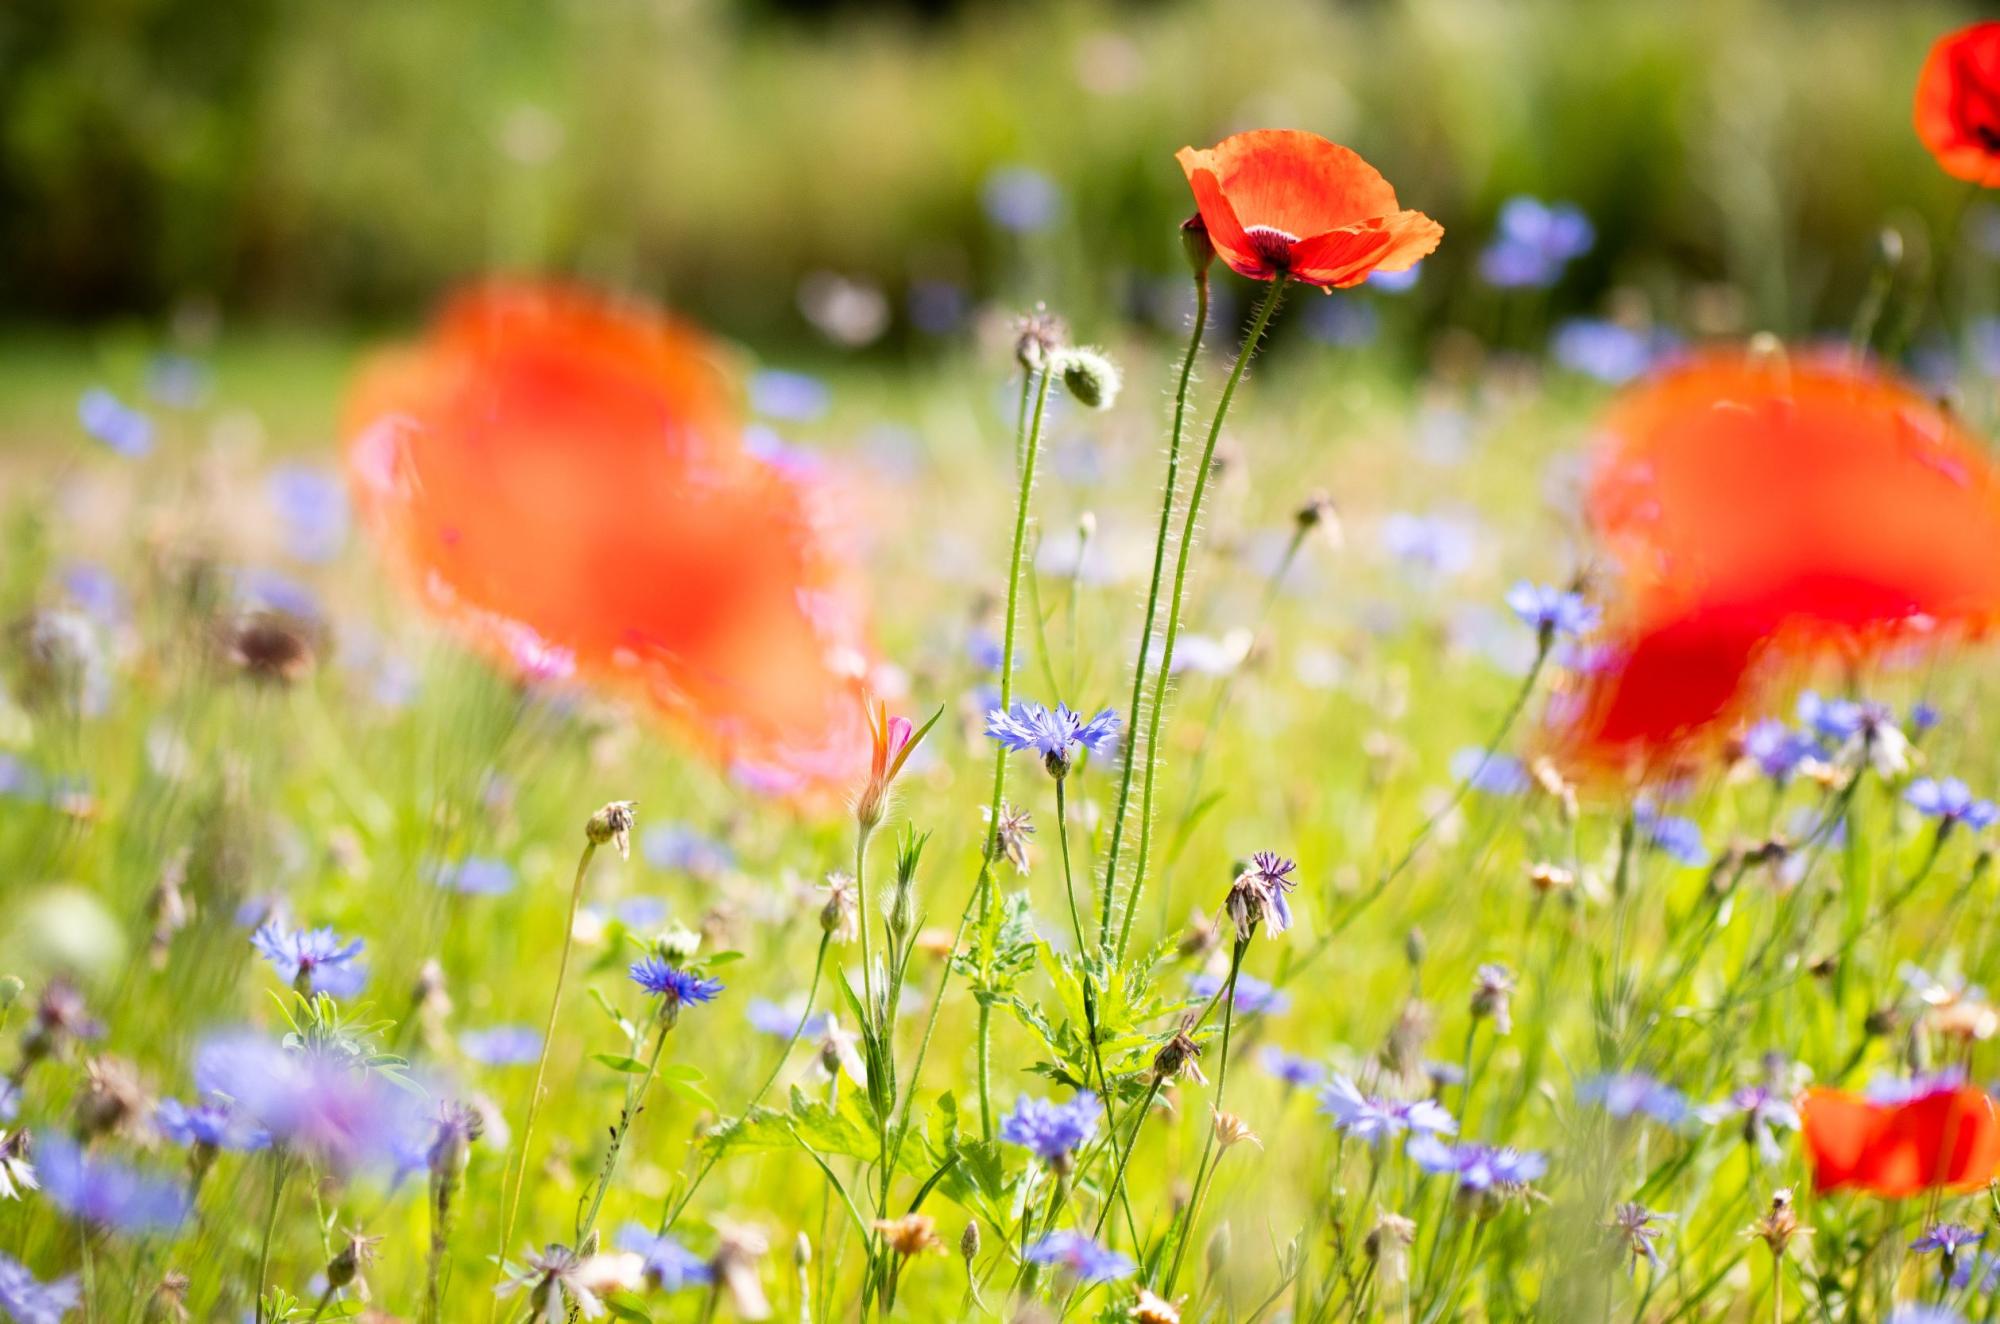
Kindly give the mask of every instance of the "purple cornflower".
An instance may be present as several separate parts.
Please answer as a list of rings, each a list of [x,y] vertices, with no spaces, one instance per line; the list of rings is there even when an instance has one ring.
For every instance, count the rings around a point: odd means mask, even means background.
[[[1667,1229],[1655,1225],[1671,1220],[1675,1215],[1654,1212],[1635,1202],[1627,1202],[1615,1206],[1607,1225],[1624,1245],[1631,1257],[1630,1270],[1635,1273],[1641,1260],[1647,1261],[1655,1271],[1662,1267],[1662,1259],[1654,1243]]]
[[[1003,1120],[998,1135],[1003,1141],[1029,1149],[1040,1160],[1053,1166],[1066,1164],[1073,1152],[1092,1139],[1103,1107],[1094,1094],[1083,1093],[1062,1104],[1023,1095],[1018,1097],[1013,1112]]]
[[[138,458],[150,453],[154,443],[154,425],[148,415],[123,403],[108,389],[97,387],[87,390],[79,400],[78,415],[80,423],[88,434],[125,458]]]
[[[1598,1106],[1610,1117],[1621,1120],[1643,1115],[1667,1126],[1679,1125],[1691,1112],[1687,1099],[1678,1091],[1643,1073],[1630,1072],[1601,1075],[1584,1079],[1577,1084],[1576,1093],[1579,1102]]]
[[[395,1159],[391,1123],[409,1094],[357,1063],[338,1060],[323,1051],[291,1051],[252,1031],[230,1031],[205,1041],[196,1051],[193,1072],[196,1088],[204,1099],[222,1099],[269,1134],[274,1142],[309,1151],[329,1166],[342,1171]]]
[[[752,1027],[760,1032],[783,1038],[790,1038],[805,1021],[801,1037],[817,1038],[824,1034],[829,1022],[829,1015],[823,1012],[807,1015],[803,998],[782,1004],[766,999],[751,999],[746,1008],[746,1018]]]
[[[629,970],[630,978],[649,994],[665,998],[671,1006],[706,1003],[713,1000],[725,987],[719,979],[704,977],[672,964],[660,957],[650,956],[633,963]]]
[[[1489,284],[1499,288],[1545,288],[1554,284],[1571,261],[1589,251],[1595,243],[1594,227],[1585,214],[1573,204],[1561,202],[1550,204],[1526,195],[1509,198],[1500,211],[1496,233],[1479,257],[1480,274]]]
[[[1910,1244],[1910,1250],[1922,1253],[1939,1252],[1948,1260],[1956,1258],[1961,1251],[1978,1243],[1983,1237],[1983,1232],[1961,1224],[1939,1223],[1928,1226],[1920,1236]]]
[[[689,1251],[671,1236],[652,1232],[638,1222],[628,1222],[621,1227],[617,1240],[620,1248],[640,1256],[644,1264],[643,1272],[649,1284],[657,1290],[673,1292],[687,1286],[706,1285],[713,1281],[713,1271],[707,1261]]]
[[[273,469],[266,481],[267,498],[281,524],[286,548],[295,559],[319,565],[334,560],[343,548],[349,532],[350,514],[345,486],[335,474],[314,465],[287,464]]]
[[[1642,801],[1634,807],[1634,821],[1644,844],[1691,868],[1708,864],[1710,857],[1698,825],[1688,818],[1663,814],[1650,804]]]
[[[1949,1306],[1928,1304],[1917,1302],[1907,1302],[1896,1305],[1888,1317],[1887,1324],[1967,1324],[1965,1317]]]
[[[183,1147],[248,1152],[266,1148],[270,1143],[270,1134],[237,1109],[224,1103],[211,1101],[190,1107],[174,1099],[163,1099],[158,1103],[154,1116],[154,1128],[164,1138]]]
[[[1437,575],[1455,574],[1468,568],[1474,559],[1475,539],[1471,529],[1463,522],[1449,517],[1397,513],[1389,516],[1382,525],[1381,536],[1385,550],[1395,559],[1421,573]]]
[[[1054,222],[1061,211],[1063,199],[1060,187],[1046,174],[1027,166],[1004,166],[992,170],[983,181],[980,192],[982,209],[995,225],[1010,232],[1027,233],[1044,229]]]
[[[1918,701],[1911,706],[1907,718],[1907,724],[1910,730],[1920,734],[1928,731],[1938,725],[1942,719],[1941,711],[1933,704],[1927,701]]]
[[[1608,320],[1589,318],[1571,318],[1558,325],[1551,341],[1550,354],[1561,367],[1610,385],[1621,385],[1642,375],[1651,368],[1659,355],[1671,347],[1671,339]]]
[[[1506,594],[1506,603],[1520,621],[1532,628],[1545,643],[1558,637],[1575,638],[1593,630],[1600,621],[1600,613],[1579,594],[1553,585],[1539,585],[1525,580],[1517,583]]]
[[[1819,747],[1810,736],[1776,719],[1766,718],[1752,725],[1744,735],[1742,741],[1742,754],[1756,763],[1764,775],[1781,784],[1789,780],[1803,762],[1820,754]]]
[[[1250,975],[1239,972],[1231,1000],[1236,1010],[1246,1016],[1268,1012],[1281,1013],[1289,1007],[1289,999],[1282,991]],[[1219,975],[1203,972],[1191,976],[1189,983],[1190,991],[1197,999],[1206,1000],[1215,998],[1223,988],[1224,978]]]
[[[684,825],[667,823],[649,826],[641,836],[640,851],[647,864],[656,869],[686,873],[700,879],[708,879],[723,873],[735,865],[735,855],[727,843]]]
[[[539,1055],[543,1039],[539,1031],[527,1025],[501,1025],[481,1030],[464,1030],[459,1036],[459,1047],[469,1059],[487,1066],[515,1066],[533,1063]]]
[[[452,864],[440,864],[433,875],[433,881],[439,887],[465,895],[495,896],[505,894],[514,888],[517,880],[513,868],[502,859],[480,856],[471,856]]]
[[[1067,774],[1078,746],[1095,753],[1109,751],[1117,739],[1120,722],[1115,711],[1106,707],[1088,721],[1059,702],[1053,711],[1033,701],[1015,702],[1007,712],[996,708],[988,712],[986,732],[1008,750],[1017,752],[1032,749],[1039,753],[1052,776],[1061,777]]]
[[[0,1252],[0,1311],[17,1324],[59,1324],[80,1303],[81,1295],[77,1280],[72,1277],[41,1283],[23,1264]]]
[[[1310,1089],[1319,1087],[1327,1076],[1327,1067],[1311,1058],[1289,1053],[1274,1045],[1266,1045],[1259,1058],[1265,1070],[1289,1088]]]
[[[1511,796],[1525,793],[1533,783],[1526,766],[1516,757],[1476,747],[1467,747],[1458,751],[1451,760],[1450,771],[1454,780],[1467,783],[1472,790],[1491,796]]]
[[[333,928],[287,930],[279,920],[273,919],[265,921],[251,936],[252,945],[267,959],[286,984],[308,993],[326,993],[336,997],[350,997],[358,994],[366,981],[366,970],[354,962],[365,946],[359,938],[343,944]]]
[[[180,1185],[170,1179],[146,1174],[105,1157],[86,1153],[66,1136],[51,1134],[41,1136],[35,1152],[37,1171],[45,1197],[74,1218],[105,1228],[128,1232],[141,1232],[171,1227],[180,1221],[187,1208],[187,1198]]]
[[[1852,738],[1861,732],[1863,722],[1863,706],[1856,701],[1824,698],[1813,690],[1801,692],[1796,702],[1796,713],[1800,722],[1822,738],[1839,743]]]
[[[1912,782],[1905,793],[1905,800],[1923,816],[1938,819],[1938,831],[1942,833],[1961,823],[1974,830],[1982,830],[2000,819],[2000,809],[1991,801],[1975,798],[1963,781],[1955,777],[1940,779],[1925,777]]]
[[[1406,1155],[1421,1168],[1432,1174],[1453,1176],[1464,1193],[1504,1192],[1524,1186],[1546,1172],[1546,1159],[1540,1153],[1473,1142],[1448,1144],[1429,1133],[1417,1133],[1406,1144]]]
[[[1432,1099],[1405,1101],[1364,1095],[1349,1077],[1337,1073],[1329,1079],[1319,1094],[1321,1111],[1331,1117],[1336,1129],[1372,1144],[1405,1131],[1435,1135],[1455,1135],[1458,1126],[1447,1110]]]
[[[1758,1085],[1737,1089],[1726,1099],[1696,1110],[1697,1117],[1712,1126],[1740,1118],[1745,1141],[1754,1145],[1765,1162],[1776,1162],[1782,1156],[1773,1132],[1779,1130],[1797,1131],[1801,1125],[1799,1113],[1790,1098],[1767,1086]]]
[[[1026,1256],[1031,1263],[1059,1268],[1080,1283],[1091,1284],[1111,1282],[1130,1276],[1138,1269],[1136,1263],[1125,1255],[1105,1247],[1083,1233],[1067,1230],[1049,1233],[1027,1249]]]

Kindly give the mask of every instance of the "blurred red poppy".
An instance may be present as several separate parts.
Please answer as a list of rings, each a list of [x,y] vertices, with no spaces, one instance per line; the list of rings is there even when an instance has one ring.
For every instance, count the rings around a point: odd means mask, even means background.
[[[1982,1185],[2000,1172],[2000,1114],[1993,1099],[1975,1087],[1938,1089],[1896,1104],[1874,1103],[1863,1096],[1826,1088],[1809,1089],[1799,1101],[1802,1130],[1818,1193],[1852,1188],[1885,1198],[1906,1198],[1934,1188],[1962,1188]]]
[[[1807,660],[1826,647],[1864,653],[1891,643],[1983,628],[2000,615],[2000,480],[1977,445],[1949,416],[1907,387],[1843,360],[1714,352],[1692,359],[1621,397],[1607,419],[1587,507],[1595,531],[1620,570],[1624,618],[1585,681],[1573,734],[1586,754],[1654,756],[1732,716],[1756,689],[1749,683],[1759,668]]]
[[[2000,22],[1987,21],[1966,27],[1941,38],[1933,47],[1919,76],[1914,104],[1914,121],[1917,135],[1949,175],[1988,187],[2000,186]]]
[[[1269,280],[1282,276],[1328,289],[1356,285],[1375,271],[1404,271],[1436,248],[1444,230],[1421,212],[1400,209],[1392,186],[1355,152],[1311,133],[1289,130],[1260,130],[1233,135],[1210,149],[1182,148],[1178,155],[1214,249],[1229,267],[1247,278]]]
[[[716,348],[701,334],[650,309],[568,286],[496,283],[473,288],[450,300],[423,343],[378,357],[362,373],[349,398],[347,462],[359,507],[417,597],[486,650],[524,671],[574,669],[587,680],[636,687],[731,761],[779,789],[857,776],[868,752],[851,685],[861,657],[861,611],[844,566],[832,553],[806,484],[744,450],[733,396]]]

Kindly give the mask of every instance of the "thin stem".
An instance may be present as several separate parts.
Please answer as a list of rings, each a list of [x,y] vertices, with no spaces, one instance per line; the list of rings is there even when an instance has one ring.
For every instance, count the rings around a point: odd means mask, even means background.
[[[811,1019],[831,940],[831,934],[822,935],[805,1006],[798,1022],[766,1078],[745,1106],[744,1115],[746,1120],[773,1086]],[[670,1230],[703,1182],[719,1161],[721,1150],[719,1146],[711,1150],[701,1168],[660,1225],[661,1236]]]
[[[871,829],[865,824],[858,826],[854,856],[854,868],[858,899],[864,991],[863,1004],[864,1018],[868,1023],[863,1027],[873,1034],[879,1027],[873,1024],[878,1010],[874,994],[871,925],[875,917],[870,905],[866,871],[866,856]]]
[[[523,1127],[520,1145],[505,1213],[495,1271],[496,1277],[503,1272],[517,1218],[548,1059],[551,1051],[571,954],[576,917],[587,871],[596,849],[596,843],[587,839],[574,875],[564,928],[555,988],[552,996]],[[497,1317],[497,1296],[489,1309],[489,1321]]]
[[[1170,1299],[1189,1243],[1193,1238],[1203,1199],[1214,1170],[1212,1160],[1215,1143],[1215,1128],[1211,1123],[1204,1145],[1181,1233],[1176,1243],[1174,1257],[1160,1294]],[[1248,939],[1238,938],[1234,945],[1229,975],[1225,987],[1222,1028],[1216,1087],[1211,1103],[1211,1109],[1219,1114],[1226,1086],[1235,991],[1242,960],[1248,946]]]
[[[1278,306],[1288,281],[1283,276],[1271,282],[1220,396],[1197,468],[1182,528],[1162,650],[1156,670],[1148,722],[1137,853],[1133,879],[1127,895],[1117,950],[1121,958],[1128,945],[1134,918],[1143,889],[1151,846],[1153,801],[1158,763],[1157,752],[1159,732],[1181,619],[1187,577],[1199,514],[1213,465],[1214,453],[1233,395]]]
[[[1083,963],[1086,949],[1076,898],[1066,826],[1066,812],[1065,777],[1054,778],[1058,837],[1063,868],[1064,882],[1079,962]]]
[[[274,1152],[271,1192],[261,1238],[257,1273],[255,1318],[258,1324],[262,1324],[266,1317],[264,1303],[274,1229],[277,1221],[283,1190],[289,1175],[290,1163],[283,1151]]]
[[[662,1009],[660,1024],[647,1063],[645,1074],[635,1089],[628,1083],[627,1095],[618,1124],[613,1130],[609,1145],[587,1213],[578,1224],[573,1245],[582,1246],[594,1226],[610,1183],[625,1140],[655,1077],[666,1039],[674,1024]]]
[[[1164,571],[1165,555],[1177,495],[1179,466],[1190,385],[1206,325],[1209,303],[1209,288],[1206,271],[1195,276],[1197,304],[1193,328],[1180,370],[1151,576],[1125,723],[1127,737],[1121,758],[1120,782],[1114,805],[1105,867],[1100,940],[1108,943],[1117,878],[1117,866],[1131,790],[1148,659]]]

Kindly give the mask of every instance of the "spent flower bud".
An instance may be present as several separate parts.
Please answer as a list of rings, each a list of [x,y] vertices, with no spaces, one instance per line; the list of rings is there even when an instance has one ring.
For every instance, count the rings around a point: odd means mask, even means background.
[[[636,801],[613,801],[605,805],[588,819],[585,835],[592,846],[615,845],[622,860],[629,859],[630,834],[634,825]]]

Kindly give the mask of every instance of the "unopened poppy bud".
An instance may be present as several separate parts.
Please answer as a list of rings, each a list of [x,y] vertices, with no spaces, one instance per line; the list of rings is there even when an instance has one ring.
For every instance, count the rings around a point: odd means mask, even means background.
[[[1197,212],[1182,223],[1180,230],[1181,243],[1191,271],[1197,280],[1205,280],[1215,255],[1215,250],[1202,216]]]
[[[1072,396],[1088,408],[1102,410],[1111,408],[1122,386],[1122,376],[1116,365],[1099,350],[1078,347],[1067,352],[1059,359],[1064,384]]]
[[[587,839],[594,846],[615,845],[622,859],[629,859],[629,840],[634,821],[635,801],[615,801],[605,805],[588,819],[586,830]]]

